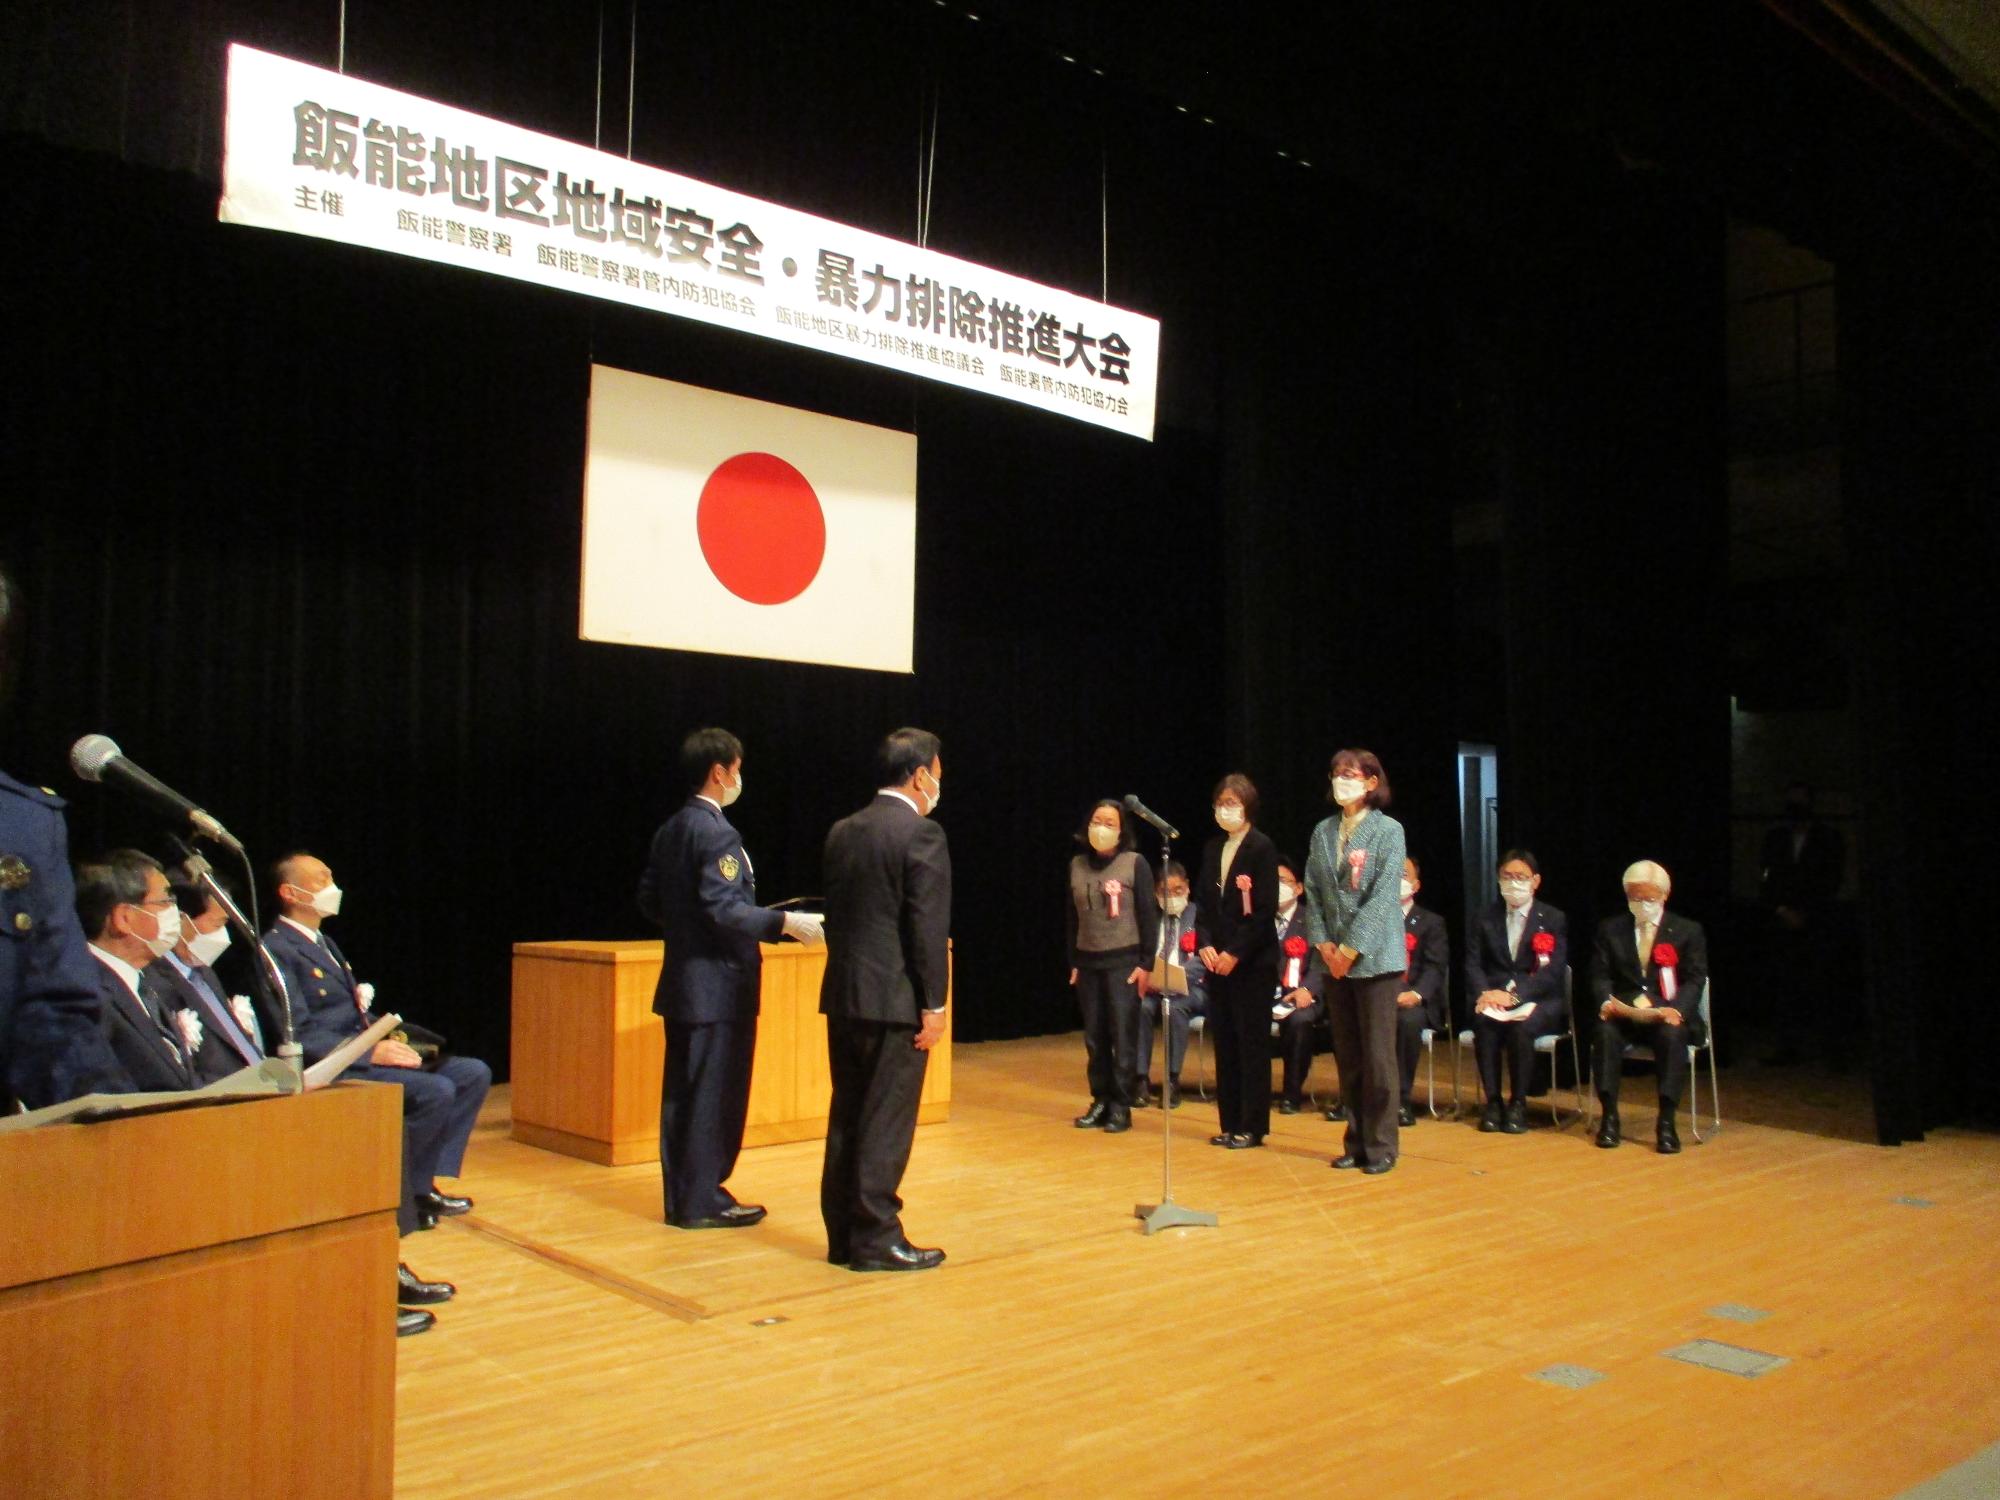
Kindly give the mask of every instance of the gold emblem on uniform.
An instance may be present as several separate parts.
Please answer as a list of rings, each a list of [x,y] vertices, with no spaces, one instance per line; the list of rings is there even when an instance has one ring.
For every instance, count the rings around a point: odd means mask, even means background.
[[[737,879],[741,867],[734,855],[725,855],[718,862],[718,867],[724,879],[733,882]]]
[[[17,931],[26,932],[32,928],[33,919],[28,912],[17,912],[14,917],[14,925]]]
[[[0,857],[0,889],[15,891],[25,889],[31,882],[32,870],[19,856],[8,854]]]
[[[323,970],[315,966],[311,972],[314,979],[322,979],[326,977]]]

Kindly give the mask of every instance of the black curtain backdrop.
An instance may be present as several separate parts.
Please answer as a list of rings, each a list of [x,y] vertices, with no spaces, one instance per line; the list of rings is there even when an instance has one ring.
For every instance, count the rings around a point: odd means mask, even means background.
[[[595,7],[350,3],[348,69],[365,77],[549,132],[649,161],[884,233],[914,239],[923,101],[940,102],[932,245],[1162,317],[1160,428],[1151,445],[844,361],[448,268],[215,223],[223,43],[232,38],[331,66],[335,6],[47,0],[0,19],[0,107],[18,214],[5,251],[15,357],[0,378],[12,471],[0,548],[27,588],[32,622],[17,695],[0,723],[0,765],[71,792],[75,848],[156,842],[158,824],[67,776],[68,743],[94,729],[222,816],[263,857],[311,847],[349,890],[341,941],[391,1003],[506,1070],[509,945],[522,939],[642,935],[630,892],[652,828],[679,799],[671,760],[687,727],[721,722],[746,740],[749,792],[735,810],[767,898],[817,891],[824,828],[867,796],[872,744],[906,721],[941,733],[955,865],[960,1037],[1006,1037],[1074,1026],[1060,950],[1060,871],[1091,800],[1134,790],[1181,823],[1192,862],[1216,776],[1242,769],[1264,789],[1267,831],[1302,857],[1335,747],[1362,743],[1384,756],[1436,909],[1460,911],[1454,749],[1466,737],[1501,747],[1503,839],[1537,849],[1581,951],[1631,858],[1654,856],[1676,871],[1675,904],[1719,927],[1726,894],[1729,753],[1721,635],[1726,574],[1720,258],[1725,213],[1758,213],[1865,267],[1867,313],[1841,357],[1872,493],[1917,495],[1938,529],[1886,549],[1906,596],[1936,567],[1969,586],[1992,556],[1991,344],[1953,323],[1990,240],[1907,237],[1907,200],[1963,187],[1894,117],[1751,4],[1636,8],[1617,37],[1603,6],[1538,6],[1517,58],[1436,57],[1331,108],[1348,173],[1304,168],[1253,132],[1181,113],[1111,53],[1066,62],[1032,30],[917,3],[646,6],[605,10],[602,97]],[[909,677],[589,644],[576,639],[584,408],[592,361],[913,431],[919,436],[917,671]],[[1947,655],[1961,616],[1946,595],[1913,612],[1870,594],[1882,649],[1856,671],[1882,691],[1908,806],[1884,798],[1879,837],[1931,858],[1919,820],[1966,806],[1988,711],[1912,703],[1908,664]],[[1877,1055],[1885,1140],[1921,1131],[1944,1078],[1957,1110],[1977,1104],[1970,1068],[1922,1039]],[[1396,54],[1394,26],[1327,15],[1272,64]],[[1913,1033],[1917,965],[1880,943],[1877,1027]],[[1933,337],[1903,338],[1912,271],[1942,245],[1960,273],[1921,300]],[[1468,577],[1453,513],[1497,500],[1499,543]],[[1458,6],[1425,4],[1424,47],[1449,47]],[[1897,188],[1876,202],[1855,184],[1894,149]],[[1961,770],[1906,771],[1941,736]],[[1917,412],[1933,441],[1914,454],[1897,430]],[[1865,895],[1893,877],[1864,849]]]

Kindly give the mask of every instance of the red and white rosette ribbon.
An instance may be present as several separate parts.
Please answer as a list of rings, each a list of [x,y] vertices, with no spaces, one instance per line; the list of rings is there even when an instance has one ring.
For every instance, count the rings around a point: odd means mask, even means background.
[[[1105,897],[1107,918],[1117,920],[1121,914],[1121,899],[1124,889],[1121,881],[1114,878],[1103,881],[1101,888]]]
[[[1252,881],[1250,876],[1246,873],[1235,876],[1235,885],[1241,893],[1242,907],[1242,915],[1249,916],[1252,912]]]
[[[1198,952],[1198,940],[1196,932],[1191,929],[1182,931],[1179,942],[1180,950],[1183,955],[1190,958]]]
[[[1367,851],[1363,849],[1354,849],[1349,852],[1347,856],[1350,871],[1349,882],[1351,890],[1360,890],[1362,874],[1367,858]]]
[[[1546,931],[1541,931],[1534,934],[1531,940],[1531,948],[1537,959],[1538,967],[1545,968],[1551,963],[1555,945],[1555,935]]]
[[[1302,983],[1302,969],[1308,950],[1307,942],[1302,936],[1294,935],[1285,940],[1283,948],[1287,961],[1283,988],[1287,991],[1299,989]]]
[[[1662,1000],[1669,1003],[1675,999],[1678,989],[1676,974],[1678,955],[1672,944],[1656,943],[1652,951],[1652,961],[1657,968],[1659,989]]]
[[[1413,968],[1415,956],[1418,945],[1418,936],[1414,931],[1406,930],[1405,935],[1405,943],[1406,961],[1405,972],[1406,976]]]

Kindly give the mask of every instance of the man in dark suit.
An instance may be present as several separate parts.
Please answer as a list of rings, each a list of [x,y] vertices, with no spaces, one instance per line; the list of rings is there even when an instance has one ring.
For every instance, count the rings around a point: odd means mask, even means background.
[[[263,936],[263,945],[281,977],[305,1064],[312,1065],[372,1025],[373,986],[359,983],[349,963],[322,923],[340,912],[343,894],[324,861],[300,850],[279,859],[271,869],[279,915]],[[404,1042],[386,1038],[375,1044],[366,1061],[347,1068],[342,1078],[392,1083],[403,1089],[404,1119],[403,1185],[397,1224],[402,1235],[434,1227],[440,1216],[463,1214],[473,1206],[470,1198],[442,1193],[435,1178],[460,1175],[466,1145],[491,1081],[490,1069],[479,1059],[451,1055],[427,1071],[419,1054]],[[431,1326],[426,1307],[449,1300],[456,1290],[452,1283],[424,1281],[398,1263],[399,1335]]]
[[[1526,1103],[1533,1071],[1535,1039],[1561,1030],[1567,1019],[1565,992],[1568,961],[1565,914],[1537,897],[1542,878],[1536,858],[1529,850],[1507,850],[1496,869],[1499,900],[1481,913],[1468,956],[1467,993],[1474,997],[1472,1023],[1476,1060],[1486,1100],[1479,1125],[1480,1131],[1520,1134],[1526,1131]],[[1502,1104],[1501,1061],[1504,1054],[1512,1087],[1511,1096]],[[1532,1003],[1533,1012],[1518,1017],[1521,1008]]]
[[[943,1250],[911,1246],[901,1225],[899,1187],[910,1153],[928,1052],[944,1035],[949,984],[950,859],[944,831],[929,818],[941,799],[940,741],[928,731],[904,727],[887,736],[875,755],[878,792],[869,804],[831,827],[823,852],[828,960],[819,1007],[826,1017],[833,1090],[820,1195],[830,1262],[859,1271],[922,1270],[942,1263]]]
[[[754,1056],[761,981],[761,942],[776,942],[787,933],[807,942],[819,940],[817,920],[757,906],[752,862],[724,811],[743,791],[742,744],[726,730],[704,727],[688,734],[680,750],[680,767],[689,798],[657,831],[638,886],[637,905],[664,934],[664,958],[653,1007],[666,1028],[666,1052],[661,1101],[660,1154],[666,1222],[685,1229],[750,1227],[766,1216],[764,1206],[738,1202],[724,1185],[735,1169],[742,1143]]]
[[[230,944],[225,911],[200,883],[178,868],[169,875],[169,887],[180,913],[180,940],[149,972],[175,995],[179,1005],[197,1015],[201,1023],[200,1038],[190,1061],[199,1084],[213,1082],[259,1063],[265,1055],[254,1013],[246,999],[231,997],[211,965]]]
[[[189,1059],[196,1035],[178,998],[153,970],[154,962],[179,940],[179,914],[160,863],[136,850],[120,849],[79,865],[76,874],[77,916],[89,938],[106,1041],[134,1087],[141,1092],[187,1090],[199,1085]]]
[[[1399,893],[1405,928],[1405,948],[1408,965],[1404,987],[1397,995],[1397,1048],[1400,1077],[1400,1126],[1407,1128],[1416,1124],[1413,1091],[1417,1063],[1422,1051],[1422,1031],[1427,1027],[1440,1035],[1449,1036],[1447,982],[1450,962],[1449,936],[1443,917],[1414,903],[1421,886],[1420,866],[1414,858],[1405,858]]]
[[[1765,832],[1760,852],[1760,902],[1766,912],[1768,940],[1763,989],[1777,1046],[1764,1060],[1768,1067],[1799,1062],[1802,1039],[1809,1031],[1826,1046],[1829,1061],[1838,1067],[1846,1063],[1846,1040],[1853,1032],[1855,986],[1830,977],[1828,935],[1846,862],[1846,843],[1839,831],[1816,819],[1812,787],[1798,782],[1787,788],[1783,820]]]
[[[1277,909],[1274,924],[1278,947],[1278,978],[1273,994],[1274,1029],[1282,1062],[1281,1088],[1276,1107],[1280,1115],[1295,1115],[1303,1108],[1306,1082],[1313,1058],[1315,1038],[1327,1022],[1322,1002],[1327,975],[1323,962],[1306,940],[1297,861],[1281,853],[1277,863]]]
[[[1599,1018],[1596,1030],[1597,1089],[1604,1114],[1595,1145],[1606,1149],[1619,1146],[1622,1133],[1618,1104],[1623,1045],[1650,1046],[1658,1075],[1657,1148],[1662,1155],[1680,1151],[1675,1112],[1686,1080],[1689,1047],[1703,1044],[1706,1030],[1696,1010],[1708,975],[1705,936],[1699,923],[1664,910],[1671,883],[1667,871],[1654,861],[1642,860],[1628,867],[1623,877],[1629,915],[1606,919],[1597,930],[1592,978]]]

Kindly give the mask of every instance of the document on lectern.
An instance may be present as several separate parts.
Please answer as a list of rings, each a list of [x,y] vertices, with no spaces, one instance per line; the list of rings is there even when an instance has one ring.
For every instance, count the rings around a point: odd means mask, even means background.
[[[0,1117],[0,1134],[63,1122],[87,1123],[105,1119],[297,1092],[293,1071],[283,1059],[267,1058],[199,1089],[129,1093],[94,1093],[37,1110]]]
[[[389,1013],[380,1017],[369,1027],[305,1070],[304,1079],[306,1090],[318,1089],[333,1081],[349,1067],[361,1060],[392,1030],[402,1024],[401,1015]]]

